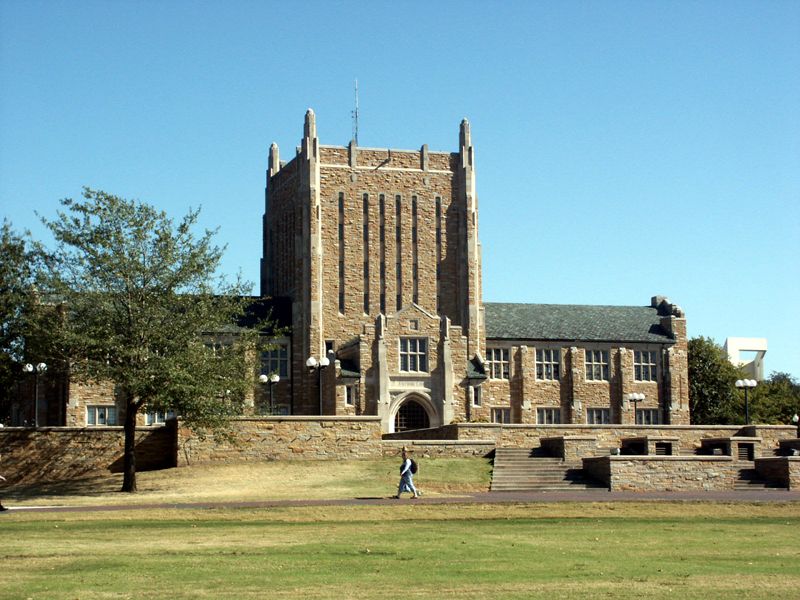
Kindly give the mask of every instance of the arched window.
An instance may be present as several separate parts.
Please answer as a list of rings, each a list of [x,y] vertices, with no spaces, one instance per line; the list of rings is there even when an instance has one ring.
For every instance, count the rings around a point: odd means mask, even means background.
[[[430,428],[430,423],[428,415],[424,407],[418,402],[414,400],[406,400],[400,407],[396,414],[394,428],[395,432],[408,430]]]

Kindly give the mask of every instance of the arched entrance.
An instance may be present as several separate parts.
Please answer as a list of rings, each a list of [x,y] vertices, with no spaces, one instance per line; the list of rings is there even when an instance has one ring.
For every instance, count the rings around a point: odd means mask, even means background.
[[[399,408],[396,413],[394,423],[394,431],[396,432],[408,430],[430,428],[430,420],[427,412],[424,406],[414,399],[407,399]]]

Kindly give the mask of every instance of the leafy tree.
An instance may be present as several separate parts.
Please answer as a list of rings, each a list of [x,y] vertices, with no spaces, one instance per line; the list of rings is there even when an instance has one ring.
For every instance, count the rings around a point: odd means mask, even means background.
[[[800,413],[800,383],[789,374],[782,372],[773,372],[768,379],[762,382],[752,391],[751,400],[751,409],[755,422],[770,424],[790,424],[793,415]]]
[[[34,256],[24,237],[14,232],[11,224],[4,219],[0,233],[0,310],[0,419],[4,418],[11,395],[11,391],[21,375],[20,363],[24,356],[24,345],[26,334],[26,317],[33,299]]]
[[[190,427],[220,431],[230,414],[240,414],[244,396],[254,388],[253,352],[259,337],[257,329],[236,326],[245,311],[247,287],[240,281],[230,283],[215,274],[224,250],[212,244],[213,230],[197,237],[192,233],[199,211],[191,211],[177,223],[153,206],[85,188],[82,200],[64,199],[56,220],[42,219],[56,240],[55,250],[47,254],[48,269],[42,273],[42,284],[65,309],[59,327],[53,327],[57,342],[54,346],[70,364],[71,375],[83,381],[111,381],[124,407],[124,474],[122,492],[137,491],[135,446],[136,416],[143,411],[176,410]]]
[[[739,394],[734,382],[745,377],[741,369],[731,364],[722,348],[711,339],[703,337],[689,339],[688,347],[689,397],[692,422],[696,424],[744,424],[743,400]]]

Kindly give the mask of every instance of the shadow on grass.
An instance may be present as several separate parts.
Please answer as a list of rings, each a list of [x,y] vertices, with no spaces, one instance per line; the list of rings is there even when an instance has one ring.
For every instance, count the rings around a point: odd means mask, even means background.
[[[3,490],[3,496],[8,499],[21,500],[28,500],[40,498],[80,496],[87,497],[108,495],[119,491],[121,487],[121,476],[97,475],[83,477],[78,479],[47,482],[41,482],[26,484],[18,484]]]

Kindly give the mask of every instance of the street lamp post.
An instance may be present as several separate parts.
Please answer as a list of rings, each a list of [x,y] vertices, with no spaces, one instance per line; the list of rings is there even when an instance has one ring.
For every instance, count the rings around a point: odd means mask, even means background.
[[[273,392],[274,385],[278,383],[280,380],[279,374],[273,373],[268,376],[265,374],[259,375],[259,381],[263,384],[267,384],[269,387],[269,414],[272,415],[274,414]]]
[[[758,381],[750,379],[745,379],[743,380],[738,380],[735,382],[735,386],[740,389],[743,388],[745,397],[745,417],[746,425],[750,424],[749,412],[748,389],[756,387]]]
[[[792,422],[797,428],[797,433],[796,431],[797,438],[799,438],[800,440],[800,415],[799,417],[797,413],[795,413],[792,418]]]
[[[634,424],[637,424],[637,414],[638,402],[645,400],[645,394],[641,393],[630,393],[626,395],[629,401],[634,403]]]
[[[28,363],[23,366],[23,371],[27,373],[34,373],[34,426],[38,428],[39,426],[38,411],[38,401],[39,397],[38,390],[38,386],[39,376],[47,371],[47,366],[43,361],[35,365]]]
[[[314,356],[310,356],[307,360],[306,365],[312,370],[316,370],[318,378],[319,404],[319,414],[323,415],[323,399],[322,376],[322,370],[330,364],[330,360],[324,356],[318,360]]]

